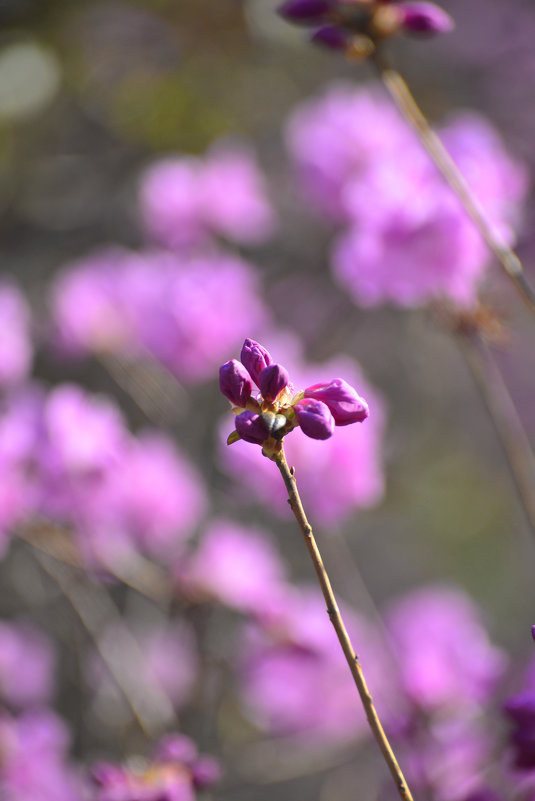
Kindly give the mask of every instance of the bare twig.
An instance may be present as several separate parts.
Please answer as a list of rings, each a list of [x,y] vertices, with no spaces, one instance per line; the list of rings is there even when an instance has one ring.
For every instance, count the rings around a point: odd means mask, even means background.
[[[375,56],[374,61],[383,82],[394,102],[405,119],[416,131],[425,150],[450,187],[477,228],[482,238],[516,287],[531,312],[535,313],[535,292],[526,278],[521,261],[515,252],[499,235],[493,226],[439,137],[431,127],[426,117],[418,105],[412,93],[399,72],[385,65],[381,57]]]
[[[535,538],[535,457],[530,443],[511,396],[500,372],[484,342],[478,334],[461,331],[458,334],[459,344],[488,412],[504,452],[508,466],[532,536]]]
[[[139,667],[143,659],[139,645],[124,623],[120,614],[112,600],[101,586],[98,593],[85,577],[42,552],[35,550],[33,554],[43,569],[56,583],[90,636],[104,664],[129,705],[140,728],[149,739],[161,732],[174,718],[174,711],[171,702],[164,693],[153,685],[147,686],[140,675]],[[110,623],[117,626],[117,636],[112,648],[103,638],[103,631]]]
[[[293,468],[289,468],[282,446],[272,457],[280,471],[285,484],[290,505],[303,535],[318,578],[327,607],[327,611],[336,633],[350,669],[372,732],[393,778],[402,801],[412,801],[412,796],[406,781],[385,733],[374,705],[373,699],[367,685],[359,659],[354,650],[339,610],[332,588],[310,525],[306,517],[298,491]]]

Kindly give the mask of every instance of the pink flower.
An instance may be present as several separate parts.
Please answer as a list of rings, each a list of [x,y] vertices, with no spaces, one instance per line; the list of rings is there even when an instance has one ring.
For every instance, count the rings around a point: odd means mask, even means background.
[[[274,227],[274,215],[267,197],[265,182],[252,152],[246,147],[225,145],[221,143],[210,150],[204,159],[177,156],[165,159],[149,167],[142,178],[140,189],[140,207],[143,224],[149,235],[156,243],[172,249],[209,242],[212,236],[223,236],[239,243],[252,244],[262,242],[270,236]]]
[[[187,559],[178,563],[177,574],[179,585],[183,592],[195,599],[211,598],[245,613],[251,613],[263,618],[275,611],[284,601],[287,591],[285,565],[273,542],[261,531],[241,526],[227,520],[217,520],[212,522],[202,537],[198,549]]]

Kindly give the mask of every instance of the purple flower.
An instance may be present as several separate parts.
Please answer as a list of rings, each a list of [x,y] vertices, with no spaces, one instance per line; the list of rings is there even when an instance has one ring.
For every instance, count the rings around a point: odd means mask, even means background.
[[[4,701],[13,706],[22,707],[42,705],[50,701],[52,695],[55,663],[55,654],[51,643],[44,634],[30,626],[22,624],[17,625],[3,621],[0,624],[0,694]]]
[[[155,358],[182,381],[199,381],[210,377],[231,349],[237,347],[247,332],[262,324],[268,317],[260,297],[258,278],[250,265],[232,256],[212,250],[202,257],[160,252],[137,253],[116,249],[98,253],[59,275],[52,292],[52,311],[56,339],[62,351],[74,354],[109,352],[132,359]]]
[[[262,444],[269,436],[269,431],[263,418],[260,414],[250,411],[245,411],[235,417],[235,422],[236,430],[242,439],[247,442],[254,444]]]
[[[2,333],[0,337],[0,386],[10,386],[18,383],[27,377],[30,369],[33,353],[30,334],[30,311],[27,303],[19,289],[10,281],[3,279],[0,283],[0,318],[2,322]]]
[[[407,32],[419,34],[426,34],[430,35],[451,32],[454,27],[453,19],[442,9],[433,3],[423,2],[400,2],[397,7],[402,13],[402,26]]]
[[[252,382],[249,374],[242,364],[235,359],[233,359],[220,366],[219,383],[221,392],[235,406],[245,408],[247,402],[251,396],[252,388]]]
[[[335,426],[335,421],[327,405],[321,401],[310,398],[306,398],[297,402],[293,407],[298,421],[301,428],[305,434],[313,439],[325,440],[332,436]]]
[[[195,801],[195,788],[209,785],[220,779],[217,762],[210,757],[198,756],[194,743],[183,735],[168,735],[156,746],[154,759],[150,761],[138,758],[126,767],[102,763],[95,765],[92,772],[93,780],[98,789],[95,801]],[[183,761],[183,754],[188,757]]]
[[[249,623],[246,627],[238,656],[239,687],[245,713],[258,726],[272,735],[298,735],[310,742],[338,741],[367,735],[367,725],[342,653],[332,647],[332,629],[321,593],[313,588],[302,588],[288,597],[274,625],[270,621]],[[371,690],[377,702],[384,701],[389,682],[385,655],[371,628],[354,610],[345,607],[343,613],[350,635],[366,655],[368,672],[372,678]]]
[[[279,363],[274,363],[270,353],[261,344],[247,338],[242,349],[241,359],[244,366],[260,389],[261,395],[253,400],[255,411],[250,408],[236,416],[236,431],[240,438],[255,444],[262,444],[264,449],[273,447],[273,443],[266,444],[267,439],[280,440],[297,426],[311,439],[327,440],[334,432],[335,420],[327,404],[314,397],[302,397],[307,393],[295,392],[287,371]],[[315,385],[309,388],[311,392],[324,390],[329,398],[340,425],[363,420],[367,413],[366,404],[346,382],[339,379],[329,385]],[[238,369],[232,360],[223,365],[222,371],[235,373]],[[230,435],[229,444],[236,442],[236,435]]]
[[[369,411],[366,401],[358,395],[355,389],[342,379],[335,379],[328,383],[319,383],[305,389],[304,398],[311,398],[322,401],[329,409],[334,419],[336,425],[341,426],[363,421],[368,417]]]
[[[355,509],[373,507],[380,499],[384,489],[382,457],[382,441],[385,418],[384,402],[377,392],[367,383],[355,362],[349,359],[341,359],[319,365],[304,365],[297,354],[288,365],[291,377],[301,386],[312,386],[319,374],[344,375],[350,384],[358,387],[368,401],[373,413],[364,425],[350,425],[344,428],[343,435],[335,435],[324,441],[313,440],[297,427],[283,440],[288,462],[294,466],[299,479],[299,489],[305,506],[321,524],[336,525],[347,519]],[[284,491],[277,473],[259,450],[239,441],[227,448],[228,423],[223,423],[221,431],[221,460],[226,470],[248,489],[248,496],[261,501],[272,511],[284,518],[290,515]],[[289,358],[292,348],[292,342],[284,341],[282,349]]]
[[[327,14],[332,11],[336,4],[333,0],[287,0],[277,9],[279,14],[290,22],[308,24],[316,24],[321,23]]]
[[[269,237],[274,227],[274,215],[267,197],[265,182],[252,152],[247,147],[218,144],[204,158],[182,157],[168,158],[151,166],[142,177],[140,189],[140,208],[143,224],[150,237],[159,244],[174,249],[208,243],[213,235],[223,236],[240,243],[255,244],[263,241]]]
[[[388,302],[403,306],[414,306],[445,297],[459,306],[473,306],[488,262],[488,252],[473,224],[422,150],[418,140],[376,90],[345,90],[336,85],[322,98],[305,104],[292,115],[288,127],[288,143],[306,199],[344,226],[334,244],[331,265],[337,280],[359,305],[368,306]],[[527,171],[508,155],[497,135],[485,121],[473,115],[461,115],[441,132],[444,143],[502,238],[512,243],[527,189]]]
[[[263,369],[260,374],[260,381],[259,386],[262,397],[266,400],[272,402],[276,400],[280,394],[288,385],[290,381],[288,373],[285,368],[278,364],[271,364]]]
[[[273,363],[273,359],[267,350],[263,346],[248,337],[244,343],[241,352],[240,358],[242,363],[258,387],[260,387],[260,374],[265,368]]]
[[[480,619],[479,612],[470,598],[461,591],[453,588],[431,587],[416,591],[392,604],[386,618],[388,627],[397,650],[404,691],[416,707],[428,712],[460,708],[465,711],[476,708],[488,699],[504,669],[505,657],[499,649],[492,645]]]
[[[262,532],[241,526],[229,521],[217,520],[212,522],[202,537],[198,548],[186,562],[179,562],[177,576],[180,589],[189,597],[196,599],[211,598],[240,611],[262,617],[266,616],[283,603],[287,590],[285,565],[273,542]]]

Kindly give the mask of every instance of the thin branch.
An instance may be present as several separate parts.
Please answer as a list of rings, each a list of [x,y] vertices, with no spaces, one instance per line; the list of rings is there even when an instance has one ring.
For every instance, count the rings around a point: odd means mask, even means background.
[[[394,102],[405,119],[416,131],[424,148],[439,171],[459,200],[467,214],[472,220],[486,244],[516,287],[531,312],[535,313],[535,292],[526,278],[521,261],[515,252],[499,235],[471,190],[464,177],[418,105],[412,93],[399,72],[385,65],[379,56],[374,56],[374,63],[386,88]]]
[[[509,469],[532,536],[535,540],[535,457],[529,440],[508,389],[498,368],[484,342],[478,334],[460,330],[457,335],[460,346],[488,412],[506,458]]]
[[[42,552],[35,550],[34,555],[44,571],[54,580],[61,592],[68,601],[91,638],[105,666],[126,700],[142,732],[150,739],[161,732],[174,718],[174,711],[171,702],[164,692],[153,686],[147,686],[140,675],[139,667],[144,657],[137,642],[123,622],[122,617],[109,595],[101,587],[98,595],[83,576]],[[117,637],[111,647],[105,641],[102,635],[104,630],[109,624],[118,625]]]
[[[335,630],[355,683],[371,730],[394,780],[400,797],[404,801],[412,801],[412,796],[406,781],[385,733],[374,705],[373,699],[367,685],[359,659],[354,650],[340,613],[331,585],[310,525],[306,517],[298,491],[293,468],[289,468],[282,448],[272,457],[280,471],[285,484],[290,505],[303,535],[318,578],[327,607],[327,612]]]

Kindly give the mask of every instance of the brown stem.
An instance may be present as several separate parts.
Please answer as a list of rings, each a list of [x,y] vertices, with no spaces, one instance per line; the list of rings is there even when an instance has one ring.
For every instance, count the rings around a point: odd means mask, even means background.
[[[381,79],[394,102],[405,119],[416,131],[424,148],[439,171],[459,200],[466,212],[472,220],[486,244],[516,287],[531,312],[535,313],[535,293],[525,276],[522,264],[518,256],[506,242],[497,234],[458,168],[437,134],[433,130],[401,75],[395,70],[384,64],[381,58],[374,56],[374,63],[379,72]]]
[[[531,445],[505,382],[487,347],[478,335],[460,331],[458,335],[461,349],[472,374],[477,387],[482,397],[499,440],[503,449],[516,490],[532,535],[535,539],[535,458]]]
[[[355,683],[370,727],[396,785],[400,798],[404,801],[412,801],[412,796],[406,781],[385,733],[374,705],[373,699],[367,685],[359,659],[354,650],[340,613],[331,585],[310,525],[306,517],[298,491],[293,468],[289,468],[282,446],[272,457],[279,469],[285,484],[290,505],[303,535],[318,578],[327,607],[327,612],[335,630]]]

